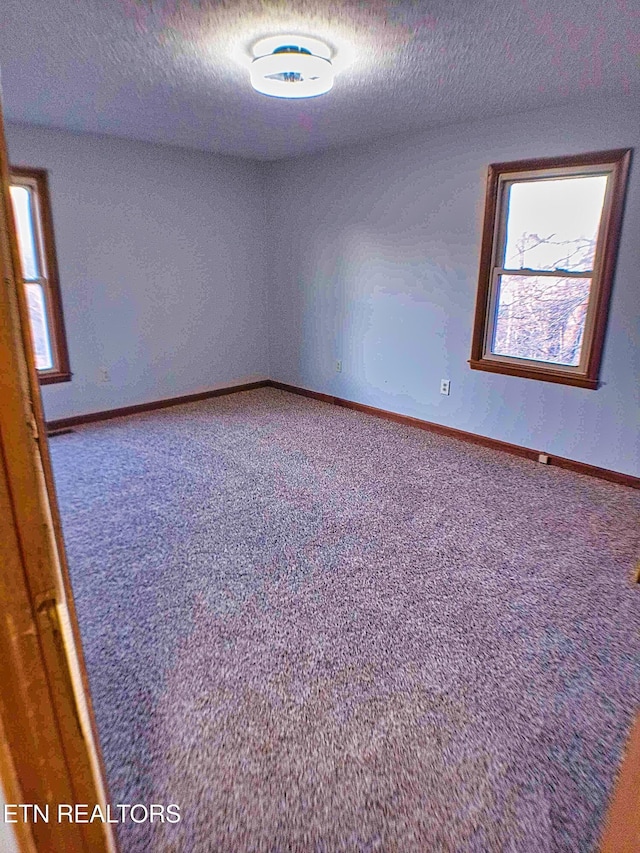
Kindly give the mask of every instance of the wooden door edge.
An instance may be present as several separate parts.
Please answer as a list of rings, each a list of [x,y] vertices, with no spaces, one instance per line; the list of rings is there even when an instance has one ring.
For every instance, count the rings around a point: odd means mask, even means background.
[[[66,565],[50,464],[38,382],[31,343],[26,296],[20,284],[20,263],[9,193],[8,164],[2,117],[0,110],[0,348],[2,406],[0,410],[0,461],[3,473],[2,497],[8,534],[1,544],[16,594],[3,596],[3,630],[0,640],[7,643],[11,691],[0,705],[4,726],[4,748],[12,763],[4,761],[0,767],[5,786],[43,804],[60,802],[107,805],[108,795]],[[47,840],[43,842],[43,827],[30,827],[37,850],[113,853],[117,848],[111,825],[96,822],[88,824],[53,824],[47,827]],[[31,682],[38,685],[39,708],[29,690]],[[21,842],[28,849],[23,829]]]
[[[606,818],[599,853],[637,853],[640,849],[640,711],[638,711],[629,735]]]

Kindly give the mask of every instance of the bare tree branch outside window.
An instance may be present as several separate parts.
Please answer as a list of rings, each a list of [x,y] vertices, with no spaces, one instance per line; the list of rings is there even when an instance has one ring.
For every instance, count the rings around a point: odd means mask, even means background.
[[[507,259],[507,268],[528,270],[527,257],[531,250],[541,245],[556,246],[558,250],[553,261],[540,267],[546,271],[558,271],[558,277],[527,275],[500,276],[494,337],[492,351],[497,354],[567,365],[578,365],[590,292],[591,278],[562,277],[562,272],[578,270],[592,272],[597,240],[579,239],[562,241],[554,240],[554,235],[524,234],[517,244],[518,258]]]

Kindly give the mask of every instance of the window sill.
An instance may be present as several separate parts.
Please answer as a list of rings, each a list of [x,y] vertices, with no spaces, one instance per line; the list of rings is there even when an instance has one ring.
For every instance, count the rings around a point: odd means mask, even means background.
[[[513,376],[575,386],[593,390],[598,389],[598,380],[590,378],[584,375],[574,374],[548,368],[537,368],[529,365],[524,366],[485,359],[480,360],[470,359],[468,363],[472,369]]]
[[[73,373],[69,372],[52,372],[48,373],[38,373],[38,378],[41,385],[51,384],[71,381]]]

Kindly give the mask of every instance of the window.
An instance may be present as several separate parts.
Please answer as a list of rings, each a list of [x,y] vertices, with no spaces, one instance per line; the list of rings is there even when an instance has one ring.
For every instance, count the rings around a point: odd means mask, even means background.
[[[46,171],[38,169],[10,167],[10,189],[24,284],[26,293],[36,365],[41,384],[71,380],[71,376],[65,334]]]
[[[578,156],[490,165],[489,170],[478,290],[470,367],[478,369],[596,389],[598,378],[631,150],[618,150]]]

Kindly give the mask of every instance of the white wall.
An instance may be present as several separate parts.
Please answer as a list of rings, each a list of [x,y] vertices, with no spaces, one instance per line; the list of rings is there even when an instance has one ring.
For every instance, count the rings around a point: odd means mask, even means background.
[[[640,475],[639,408],[640,349],[640,163],[633,164],[601,373],[602,386],[596,391],[470,370],[468,366],[477,280],[486,169],[488,163],[639,145],[640,113],[628,103],[589,103],[455,126],[360,147],[354,147],[267,165],[270,269],[271,276],[270,357],[272,378],[286,382],[634,475]],[[451,379],[451,396],[440,396],[439,379]],[[336,373],[335,359],[343,360],[343,373]]]
[[[260,166],[244,160],[174,148],[14,124],[6,129],[11,163],[48,168],[64,310],[73,381],[42,387],[46,416],[52,419],[140,403],[267,377],[267,319],[264,254],[264,199]],[[108,384],[98,381],[103,366],[111,374]]]

